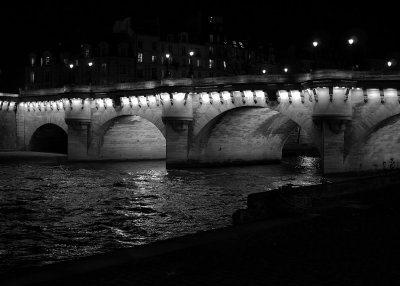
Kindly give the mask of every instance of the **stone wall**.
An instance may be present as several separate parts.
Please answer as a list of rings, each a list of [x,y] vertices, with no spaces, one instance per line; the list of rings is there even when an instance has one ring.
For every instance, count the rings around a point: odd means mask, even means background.
[[[227,111],[210,121],[196,137],[192,141],[190,149],[189,158],[192,161],[202,163],[219,163],[223,164],[227,163],[263,161],[277,161],[281,159],[282,153],[282,148],[288,136],[296,125],[293,121],[275,111],[267,108],[247,107],[243,107]]]
[[[104,134],[100,140],[100,145],[98,151],[98,156],[91,159],[106,160],[110,159],[115,160],[123,160],[134,159],[138,160],[143,159],[165,159],[166,155],[166,141],[159,129],[150,122],[138,116],[122,116],[111,120],[108,124]],[[93,152],[91,156],[95,155]]]
[[[17,137],[16,119],[15,112],[13,111],[0,110],[0,150],[15,150],[16,148],[16,135]]]
[[[69,128],[65,122],[65,113],[63,109],[57,110],[58,109],[44,111],[36,110],[32,110],[28,111],[22,108],[17,110],[16,117],[17,134],[16,143],[18,150],[29,150],[29,146],[32,136],[36,131],[37,129],[46,124],[52,124],[56,125],[62,129],[67,133]]]

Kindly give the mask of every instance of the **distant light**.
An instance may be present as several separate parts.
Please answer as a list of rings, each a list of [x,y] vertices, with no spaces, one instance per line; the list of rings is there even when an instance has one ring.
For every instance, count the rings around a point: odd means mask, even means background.
[[[387,64],[388,67],[391,67],[392,66],[392,62],[390,61],[388,61]]]
[[[349,46],[350,44],[351,46],[354,42],[354,39],[352,38],[348,39]]]
[[[167,60],[168,59],[170,58],[170,54],[167,53],[166,56]]]
[[[93,66],[93,62],[89,62],[88,65],[89,67]]]
[[[264,74],[266,74],[266,69],[263,69],[262,72]]]
[[[71,69],[75,66],[71,63],[69,66]]]
[[[313,41],[312,45],[315,47],[317,47],[319,43],[317,42],[319,41]]]
[[[284,68],[284,72],[287,73],[288,72],[288,68]]]
[[[194,54],[193,50],[192,52],[191,50],[189,53],[190,56],[193,56]]]

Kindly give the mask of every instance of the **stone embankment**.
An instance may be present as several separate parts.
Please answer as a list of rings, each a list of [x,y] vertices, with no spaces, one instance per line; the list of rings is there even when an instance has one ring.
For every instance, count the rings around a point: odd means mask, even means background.
[[[366,177],[355,178],[333,182],[326,182],[309,186],[302,186],[286,185],[274,190],[251,194],[247,198],[247,209],[243,209],[236,211],[233,215],[233,224],[236,225],[269,219],[287,217],[304,214],[316,213],[342,205],[351,199],[366,195],[372,192],[375,196],[379,192],[383,193],[390,189],[400,189],[400,175],[398,171],[393,170],[389,172],[373,175]]]

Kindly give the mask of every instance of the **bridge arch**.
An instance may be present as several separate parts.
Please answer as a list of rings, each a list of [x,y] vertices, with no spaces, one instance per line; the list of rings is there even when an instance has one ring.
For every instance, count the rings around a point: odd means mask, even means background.
[[[90,157],[96,160],[135,160],[158,159],[164,159],[166,155],[166,143],[164,127],[157,123],[139,115],[119,115],[109,119],[91,130],[91,139],[88,153]]]
[[[35,130],[30,138],[28,148],[30,151],[45,152],[58,153],[62,153],[66,154],[68,151],[68,137],[67,133],[64,129],[57,125],[52,123],[47,123],[42,125]]]
[[[246,106],[232,108],[220,113],[207,122],[200,131],[196,132],[194,127],[193,137],[189,155],[189,160],[197,161],[201,163],[219,163],[267,161],[279,161],[282,157],[282,150],[291,133],[298,127],[297,123],[281,113],[268,107]]]
[[[381,170],[393,168],[400,168],[400,114],[396,114],[396,115],[386,118],[382,121],[377,123],[374,125],[354,142],[348,152],[345,163],[348,169],[354,171]]]

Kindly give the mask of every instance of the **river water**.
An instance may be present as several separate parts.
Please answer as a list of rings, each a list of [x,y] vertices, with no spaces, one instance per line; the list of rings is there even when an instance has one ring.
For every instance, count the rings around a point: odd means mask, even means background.
[[[306,185],[320,182],[322,177],[319,168],[319,158],[304,156],[284,158],[281,164],[180,170],[166,170],[164,161],[68,164],[61,165],[33,162],[0,164],[0,274],[27,266],[42,265],[105,252],[120,248],[144,244],[177,236],[231,225],[232,215],[236,209],[245,208],[248,194],[272,189],[285,184]]]

